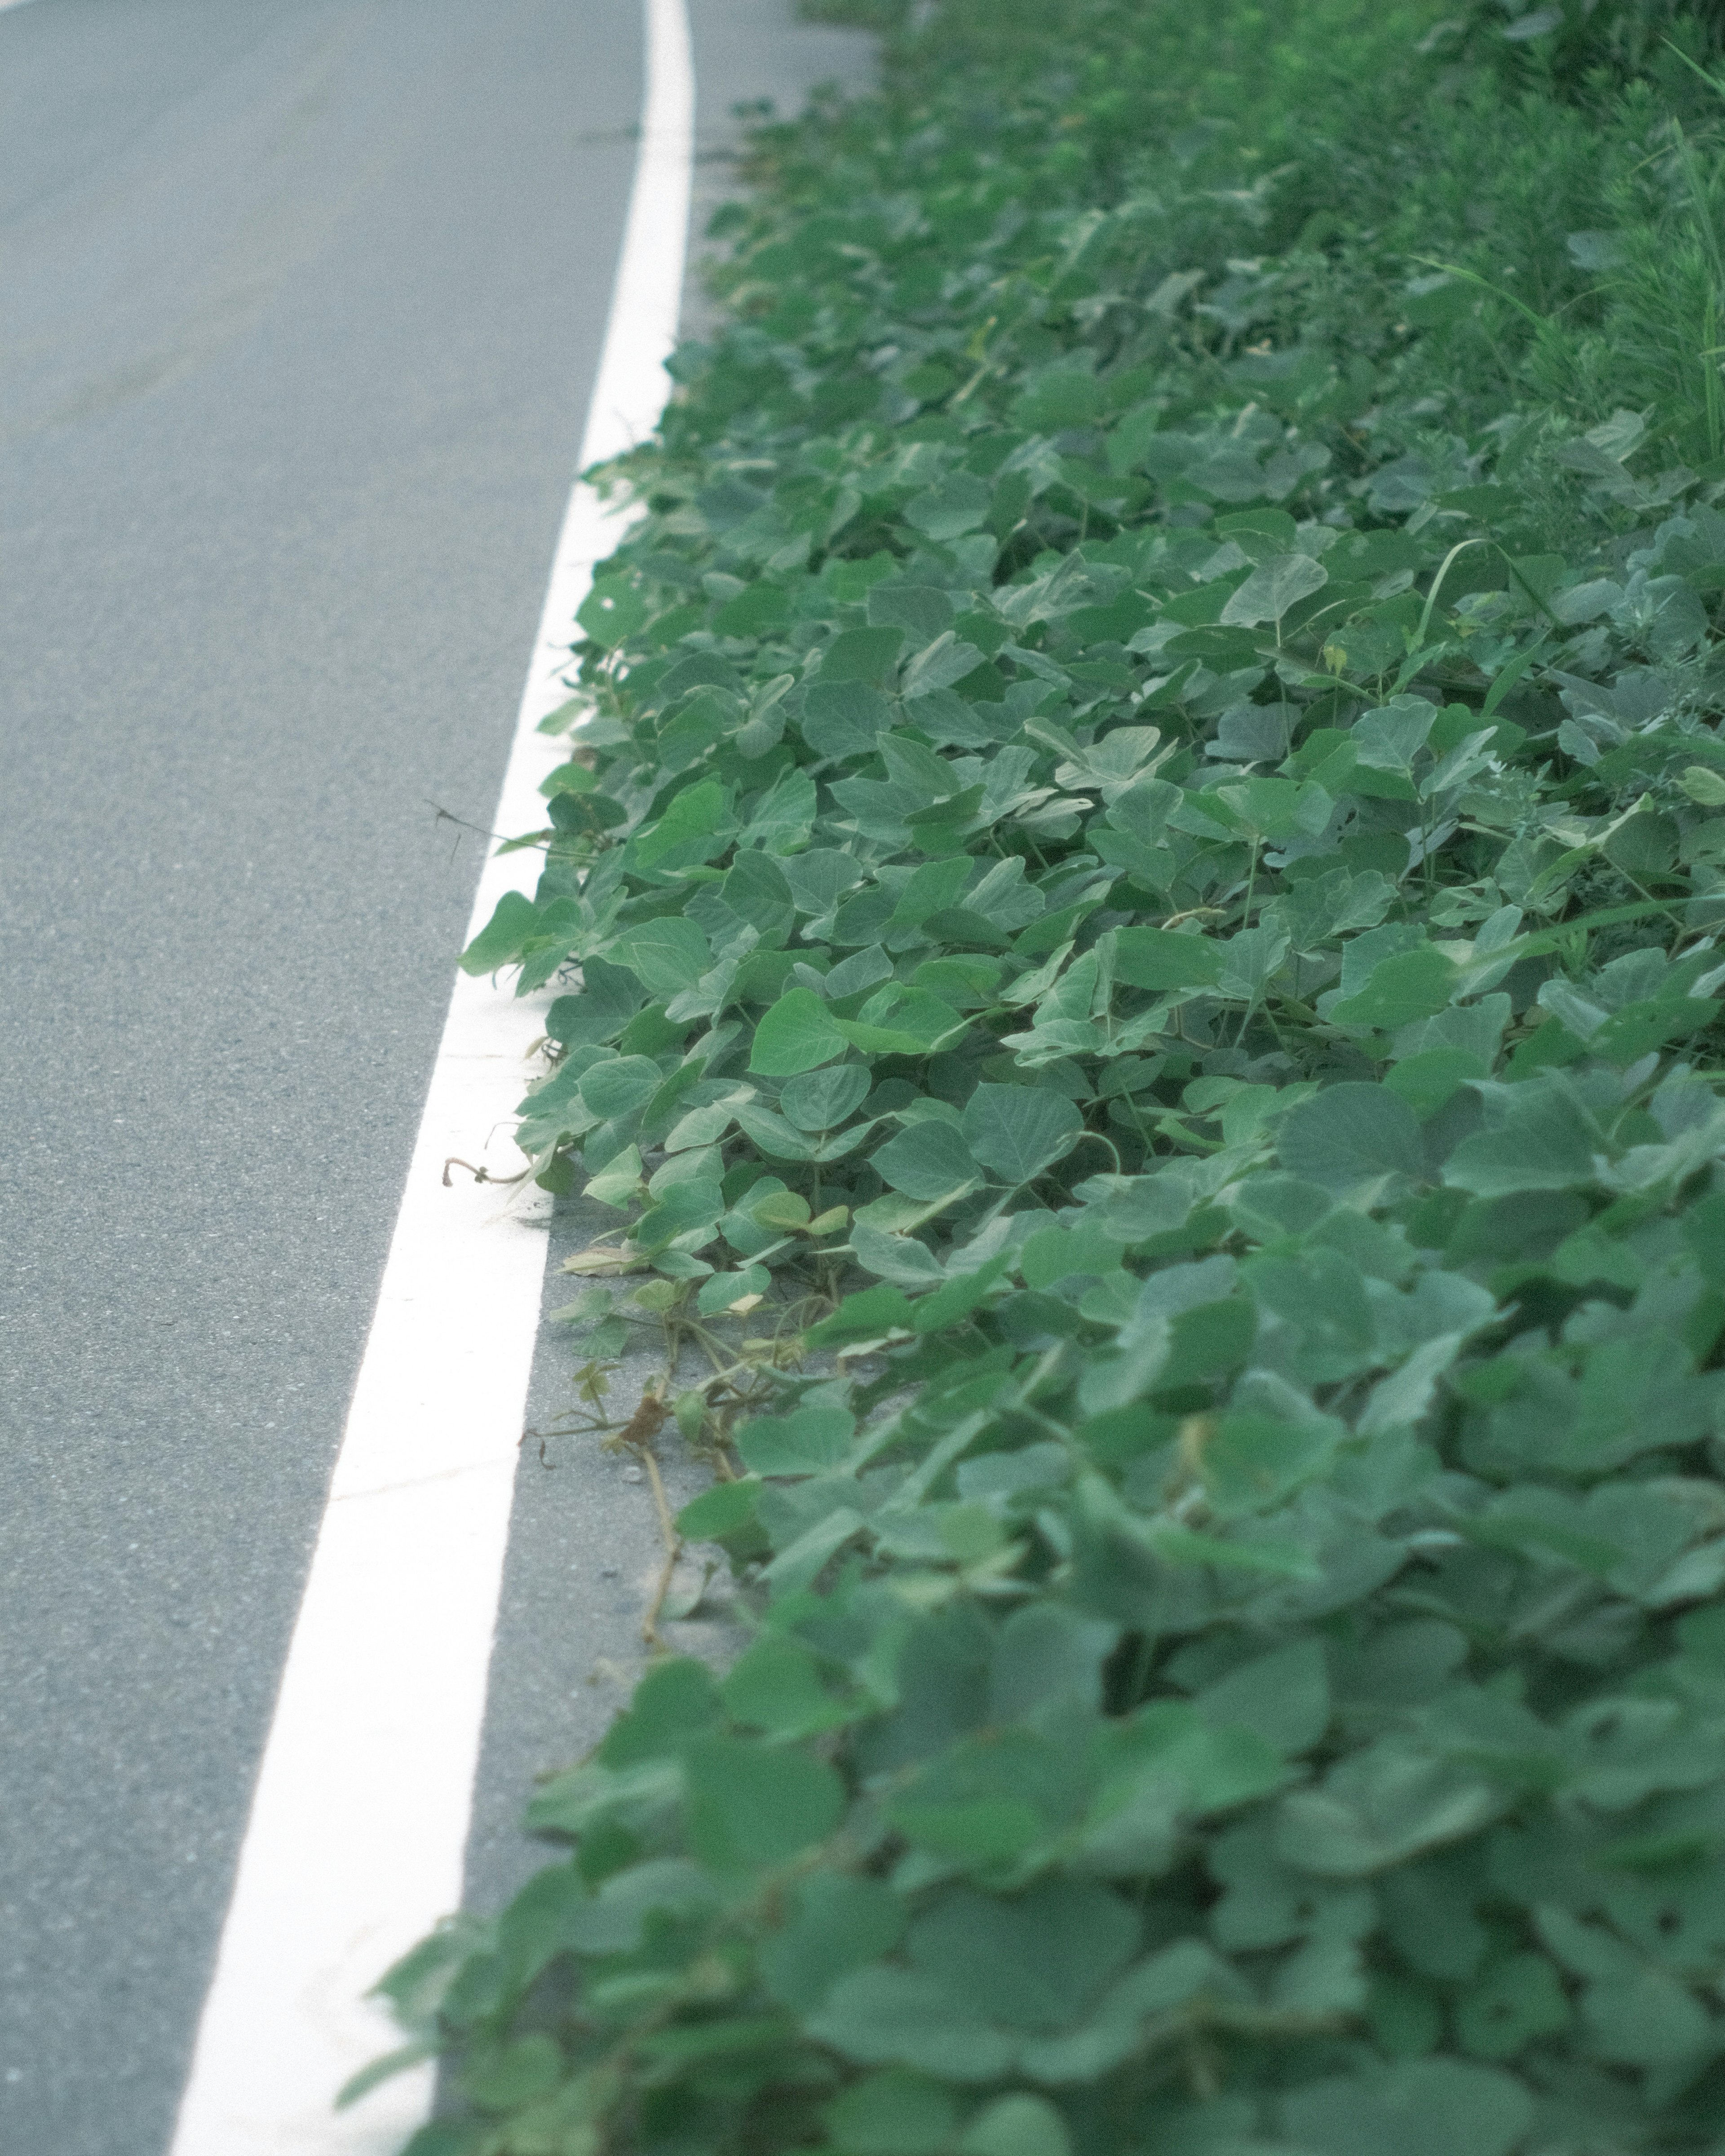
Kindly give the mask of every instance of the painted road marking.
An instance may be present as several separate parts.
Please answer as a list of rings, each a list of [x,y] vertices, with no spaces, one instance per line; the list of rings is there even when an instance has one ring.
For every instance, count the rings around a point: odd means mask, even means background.
[[[384,1968],[458,1904],[520,1435],[542,1292],[547,1202],[501,1206],[495,1187],[441,1183],[443,1163],[511,1118],[544,1005],[458,977],[262,1765],[172,2156],[388,2156],[430,2114],[432,2068],[414,2068],[342,2115],[331,2111],[335,2092],[354,2071],[400,2041],[392,2021],[362,1994]],[[642,136],[605,342],[580,457],[583,469],[650,433],[666,397],[687,244],[695,85],[685,0],[644,0],[647,59]],[[536,784],[562,754],[536,727],[562,701],[571,624],[596,563],[616,545],[624,521],[578,483],[562,526],[495,821],[501,832],[532,828],[543,819]],[[494,859],[480,879],[470,934],[482,925],[506,890],[531,889],[536,855]]]

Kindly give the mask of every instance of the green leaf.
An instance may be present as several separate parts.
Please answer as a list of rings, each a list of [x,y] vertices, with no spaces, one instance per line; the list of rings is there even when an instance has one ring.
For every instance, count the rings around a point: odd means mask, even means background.
[[[763,1296],[770,1285],[771,1276],[766,1266],[752,1265],[732,1272],[716,1273],[703,1282],[696,1297],[697,1310],[705,1317],[727,1312],[735,1302],[747,1296]]]
[[[649,1671],[636,1688],[628,1711],[613,1723],[596,1756],[606,1766],[619,1769],[651,1759],[680,1757],[690,1743],[714,1727],[721,1718],[719,1693],[709,1671],[692,1657],[680,1656],[663,1661]]]
[[[1213,2003],[1241,2007],[1250,2001],[1250,1990],[1233,1969],[1201,1940],[1186,1937],[1145,1958],[1114,1985],[1093,2017],[1068,2034],[1035,2040],[1024,2050],[1024,2069],[1036,2078],[1055,2086],[1100,2080],[1140,2050],[1146,2025],[1160,2034],[1187,2018],[1182,2010],[1198,2009],[1194,2020]]]
[[[974,1159],[1014,1189],[1031,1181],[1072,1148],[1083,1128],[1082,1116],[1070,1100],[1046,1088],[981,1083],[975,1088],[963,1113],[961,1133]]]
[[[632,578],[626,574],[598,577],[578,612],[577,619],[587,635],[609,648],[614,648],[638,632],[650,614],[649,602]]]
[[[1263,996],[1270,981],[1287,954],[1288,942],[1286,933],[1270,923],[1237,933],[1221,946],[1222,968],[1217,983],[1219,992],[1225,997],[1255,1004]]]
[[[1281,2130],[1290,2142],[1322,2156],[1510,2156],[1533,2122],[1533,2099],[1505,2072],[1435,2058],[1388,2067],[1374,2076],[1321,2080],[1283,2097],[1279,2107]]]
[[[720,887],[725,906],[757,929],[764,941],[781,940],[788,932],[794,919],[795,907],[791,886],[778,862],[769,854],[756,850],[738,851]]]
[[[639,1056],[619,1057],[592,1065],[583,1075],[578,1086],[583,1103],[595,1115],[608,1119],[626,1115],[645,1106],[663,1082],[663,1073],[651,1059]]]
[[[674,798],[657,822],[643,827],[630,842],[631,859],[640,869],[661,870],[703,862],[721,849],[718,834],[730,825],[728,791],[716,782],[709,781],[685,788]]]
[[[1014,2037],[987,2023],[968,2001],[930,1976],[889,1964],[877,1964],[845,1975],[834,1986],[823,2007],[803,2020],[809,2035],[860,2064],[899,2064],[961,2086],[994,2082],[1009,2071],[1018,2047]]]
[[[633,1019],[645,1000],[645,993],[635,976],[628,969],[592,957],[583,963],[581,990],[554,999],[545,1020],[547,1036],[569,1049],[613,1040]]]
[[[401,2156],[471,2156],[475,2146],[470,2120],[434,2120],[419,2128],[401,2150]]]
[[[1384,707],[1363,714],[1355,723],[1348,737],[1358,765],[1364,769],[1394,774],[1405,780],[1410,778],[1414,759],[1431,733],[1437,715],[1435,706],[1422,698],[1401,696]]]
[[[898,1288],[882,1286],[845,1296],[834,1314],[812,1327],[807,1336],[809,1345],[824,1348],[880,1337],[893,1331],[910,1331],[913,1319],[913,1306]]]
[[[470,975],[489,974],[518,957],[527,938],[532,935],[539,922],[539,908],[521,893],[509,891],[500,898],[490,921],[460,955],[459,964]]]
[[[816,1157],[819,1149],[818,1142],[793,1128],[784,1118],[752,1102],[738,1101],[732,1111],[734,1120],[760,1152],[773,1160],[804,1163]],[[762,1224],[772,1226],[803,1226],[809,1216],[803,1211],[791,1219],[765,1219]],[[748,1208],[752,1217],[762,1218],[757,1208]]]
[[[984,662],[982,651],[959,639],[948,629],[918,654],[905,666],[899,687],[910,711],[919,709],[911,700],[925,696],[932,696],[961,681]]]
[[[1025,2030],[1056,2030],[1077,2019],[1138,1949],[1142,1927],[1137,1914],[1111,1890],[1098,1884],[1052,1878],[1038,1882],[1008,1899],[962,1886],[946,1891],[915,1919],[906,1943],[909,1959],[920,1972],[934,1978],[993,2024]]]
[[[1171,1567],[1209,1567],[1223,1573],[1236,1573],[1312,1581],[1320,1577],[1320,1568],[1312,1553],[1297,1543],[1223,1537],[1194,1530],[1175,1522],[1153,1527],[1146,1538],[1148,1544],[1164,1563]]]
[[[1050,434],[1088,424],[1097,419],[1106,408],[1106,389],[1094,375],[1070,364],[1051,367],[1032,378],[1014,402],[1010,417],[1025,430]]]
[[[1128,927],[1117,931],[1114,965],[1116,978],[1131,986],[1157,991],[1212,985],[1219,978],[1223,959],[1218,945],[1204,937],[1149,927]]]
[[[798,986],[786,992],[763,1015],[757,1025],[748,1067],[763,1075],[787,1076],[805,1073],[847,1054],[850,1044],[834,1024],[821,997],[810,988]]]
[[[1423,1167],[1419,1126],[1412,1111],[1396,1095],[1380,1086],[1350,1081],[1332,1086],[1291,1109],[1279,1127],[1276,1149],[1283,1167],[1304,1180],[1336,1192],[1352,1192],[1388,1175],[1418,1177]]]
[[[651,997],[667,998],[694,987],[712,963],[712,954],[706,936],[695,922],[680,916],[660,917],[624,932],[608,944],[605,955],[615,964],[628,968],[639,979]]]
[[[979,1179],[978,1165],[961,1129],[942,1121],[931,1119],[911,1123],[870,1156],[870,1164],[891,1188],[914,1199],[929,1201],[942,1199]]]
[[[751,585],[714,615],[713,626],[719,634],[729,637],[754,637],[781,628],[789,621],[789,602],[784,589],[762,581]]]
[[[686,1504],[676,1516],[677,1532],[689,1540],[720,1540],[752,1521],[761,1485],[755,1478],[716,1483]]]
[[[1319,562],[1304,553],[1281,555],[1254,569],[1225,603],[1218,619],[1223,626],[1255,627],[1264,623],[1279,624],[1296,603],[1322,589],[1328,581],[1327,572]]]
[[[788,1920],[774,1931],[761,1951],[762,1974],[769,1993],[778,2002],[803,2015],[819,2006],[839,1979],[891,1952],[902,1937],[908,1915],[905,1903],[882,1881],[841,1871],[816,1872],[797,1887],[790,1900]],[[927,2102],[892,2102],[881,2091],[872,2107],[853,2090],[829,2112],[829,2123],[837,2128],[834,2112],[849,2130],[850,2138],[840,2133],[841,2145],[858,2150],[888,2146],[880,2138],[886,2118],[926,2119],[931,2112]],[[944,2125],[952,2118],[949,2099],[936,2108]],[[875,2121],[873,2141],[863,2137],[864,2121]],[[788,1649],[791,1643],[773,1641],[772,1646]]]
[[[1697,2062],[1717,2050],[1716,2024],[1708,2012],[1675,1975],[1646,1966],[1631,1974],[1609,1977],[1589,1985],[1583,1995],[1581,2011],[1596,2050],[1603,2057],[1625,2064],[1648,2066]]]
[[[1661,997],[1637,1001],[1613,1012],[1587,1044],[1591,1052],[1615,1065],[1624,1067],[1670,1041],[1697,1033],[1713,1024],[1720,1016],[1720,1006],[1709,998]]]
[[[588,1179],[583,1195],[597,1202],[618,1209],[624,1209],[644,1194],[642,1159],[638,1147],[631,1144],[611,1158],[602,1171]]]
[[[1455,2008],[1457,2034],[1465,2050],[1476,2057],[1507,2061],[1518,2056],[1530,2041],[1563,2031],[1571,2021],[1571,2010],[1556,1969],[1543,1954],[1512,1953],[1491,1964],[1460,1997]]]
[[[563,2079],[565,2062],[562,2047],[552,2035],[539,2030],[523,2036],[488,2056],[483,2053],[463,2076],[462,2088],[484,2107],[502,2112],[525,2106],[549,2095]]]
[[[1328,1014],[1334,1024],[1352,1029],[1394,1030],[1432,1015],[1447,1007],[1460,981],[1459,970],[1445,955],[1427,944],[1378,962],[1363,989],[1332,1006]]]
[[[795,1231],[807,1226],[813,1216],[807,1199],[798,1194],[778,1186],[751,1193],[743,1204],[748,1216],[760,1226],[773,1231]]]
[[[1295,1867],[1331,1877],[1366,1876],[1426,1850],[1472,1835],[1508,1810],[1512,1796],[1468,1769],[1387,1739],[1344,1759],[1313,1789],[1295,1791],[1282,1799],[1276,1845],[1284,1861]]]
[[[1206,1721],[1216,1726],[1238,1725],[1252,1730],[1283,1752],[1291,1755],[1308,1749],[1320,1740],[1329,1723],[1331,1711],[1329,1686],[1323,1650],[1316,1640],[1301,1640],[1260,1656],[1201,1689],[1195,1703]]]
[[[942,2156],[958,2123],[958,2104],[951,2090],[935,2079],[896,2069],[887,2069],[860,2077],[824,2107],[821,2115],[836,2149],[846,2156]]]
[[[865,1007],[856,1020],[834,1020],[835,1031],[847,1042],[869,1053],[921,1055],[946,1045],[967,1031],[967,1022],[959,1013],[924,989],[885,987]]]
[[[1494,1087],[1486,1094],[1488,1128],[1461,1140],[1444,1165],[1445,1183],[1480,1197],[1492,1198],[1532,1191],[1567,1189],[1594,1181],[1595,1140],[1588,1119],[1557,1073],[1547,1073],[1512,1087]]]
[[[806,1753],[765,1748],[736,1738],[716,1736],[698,1740],[686,1753],[688,1839],[691,1851],[706,1869],[722,1875],[777,1869],[832,1835],[844,1814],[845,1787],[833,1768]]]
[[[902,511],[907,522],[930,538],[944,542],[978,529],[987,518],[993,498],[989,488],[981,480],[963,471],[949,473],[934,487],[915,497]]]
[[[1394,886],[1375,870],[1357,875],[1345,869],[1333,869],[1286,889],[1277,903],[1294,948],[1308,952],[1337,934],[1373,927],[1380,921],[1394,897]]]
[[[817,685],[824,688],[837,683],[861,683],[880,686],[888,685],[896,670],[897,658],[905,641],[905,630],[897,627],[879,626],[843,630],[826,645]]]
[[[1142,1780],[1177,1784],[1181,1807],[1199,1813],[1225,1810],[1278,1789],[1288,1778],[1283,1755],[1262,1734],[1233,1725],[1213,1727],[1199,1708],[1183,1701],[1163,1701],[1144,1708],[1113,1732],[1111,1751],[1117,1765],[1104,1786],[1096,1815],[1102,1819]]]
[[[926,961],[917,967],[912,985],[933,994],[956,1009],[976,1004],[992,1001],[1004,970],[1000,961],[971,954]]]
[[[1437,1112],[1469,1080],[1484,1078],[1487,1074],[1486,1065],[1477,1054],[1463,1047],[1435,1046],[1417,1051],[1396,1064],[1384,1076],[1384,1086],[1406,1102],[1421,1121]]]
[[[990,1679],[991,1718],[1000,1722],[1024,1720],[1038,1708],[1057,1702],[1079,1701],[1094,1710],[1101,1706],[1102,1665],[1118,1641],[1118,1628],[1084,1617],[1061,1604],[1037,1599],[1024,1604],[1007,1619],[998,1635]],[[1068,1462],[1059,1457],[1038,1463],[1025,1487],[1040,1494],[1065,1481]],[[959,1468],[959,1487],[967,1496],[978,1494],[980,1462],[972,1460]],[[1009,1469],[1024,1466],[1024,1454],[1005,1455],[1002,1464]],[[1036,1448],[1056,1455],[1059,1448]]]
[[[697,1178],[670,1183],[633,1227],[630,1240],[638,1250],[663,1254],[674,1241],[685,1254],[705,1246],[703,1238],[711,1238],[726,1209],[721,1187],[716,1178]]]
[[[865,1065],[849,1064],[796,1075],[781,1090],[780,1107],[786,1118],[801,1131],[821,1133],[841,1126],[865,1100],[870,1088],[870,1074]]]
[[[745,1466],[754,1474],[767,1476],[799,1476],[819,1474],[839,1464],[850,1447],[855,1428],[853,1417],[842,1408],[810,1406],[782,1417],[758,1417],[741,1425],[735,1436],[736,1448]]]
[[[1000,1251],[972,1270],[958,1274],[917,1302],[913,1311],[913,1327],[919,1334],[932,1333],[957,1323],[990,1299],[990,1291],[1006,1272],[1011,1262],[1010,1252]]]
[[[735,1724],[759,1730],[774,1740],[783,1741],[811,1736],[845,1722],[850,1713],[822,1682],[819,1657],[799,1640],[782,1634],[768,1633],[747,1650],[727,1674],[720,1689],[728,1714]],[[870,1958],[894,1943],[891,1938],[856,1955],[851,1966]]]
[[[832,680],[821,676],[808,691],[801,730],[808,744],[821,756],[842,760],[870,753],[892,723],[892,708],[880,692],[861,680]]]
[[[1039,1229],[1027,1238],[1019,1254],[1019,1268],[1025,1286],[1034,1290],[1051,1286],[1062,1280],[1081,1274],[1111,1275],[1119,1268],[1125,1239],[1108,1235],[1100,1223],[1086,1218],[1070,1228],[1054,1227]]]
[[[997,2097],[973,2119],[957,2143],[959,2156],[1071,2156],[1072,2144],[1061,2114],[1045,2097],[1021,2093]]]
[[[986,1868],[1019,1857],[1043,1835],[1045,1822],[1034,1804],[1009,1794],[956,1797],[947,1802],[920,1801],[915,1797],[900,1798],[891,1809],[891,1820],[912,1844],[958,1868]]]
[[[417,2040],[383,2055],[352,2075],[341,2087],[336,2097],[334,2107],[339,2112],[348,2107],[379,2085],[436,2056],[439,2046],[435,2038]]]

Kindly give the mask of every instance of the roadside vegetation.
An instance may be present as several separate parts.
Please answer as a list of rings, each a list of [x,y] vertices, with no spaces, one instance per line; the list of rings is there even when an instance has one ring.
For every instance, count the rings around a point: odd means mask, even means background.
[[[541,1183],[614,1209],[574,1306],[590,1392],[623,1342],[668,1328],[675,1424],[716,1467],[679,1530],[727,1551],[757,1629],[732,1668],[661,1659],[597,1753],[533,1797],[548,1866],[500,1917],[452,1922],[388,1980],[415,2056],[447,2054],[453,2108],[412,2143],[425,2156],[1701,2156],[1725,2144],[1725,1127],[1719,994],[1725,983],[1725,16],[1631,0],[1502,8],[1488,0],[943,0],[933,8],[834,8],[886,35],[885,90],[757,135],[751,198],[721,217],[726,330],[684,353],[661,437],[615,470],[644,513],[584,607],[569,759],[551,782],[538,898],[507,900],[465,963],[559,992],[520,1140]]]

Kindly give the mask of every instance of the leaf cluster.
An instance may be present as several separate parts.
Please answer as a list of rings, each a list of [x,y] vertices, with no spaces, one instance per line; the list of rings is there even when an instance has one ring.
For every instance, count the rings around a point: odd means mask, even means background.
[[[416,2044],[454,2053],[465,2108],[420,2135],[414,2156],[824,2151],[830,2156],[1594,2156],[1716,2151],[1725,2093],[1725,1109],[1722,474],[1681,454],[1716,374],[1632,407],[1538,388],[1563,353],[1468,268],[1387,270],[1380,179],[1400,156],[1418,201],[1522,204],[1574,146],[1568,88],[1521,85],[1518,132],[1495,62],[1447,54],[1424,8],[1160,8],[956,3],[896,33],[885,93],[759,136],[754,197],[721,221],[730,327],[683,354],[661,437],[619,470],[642,515],[582,608],[567,762],[549,778],[537,895],[506,900],[463,963],[552,988],[553,1065],[521,1103],[521,1145],[540,1182],[614,1209],[617,1234],[584,1269],[647,1276],[583,1298],[602,1356],[630,1317],[773,1311],[820,1359],[732,1435],[731,1471],[678,1523],[731,1556],[756,1626],[733,1668],[662,1662],[592,1758],[541,1790],[532,1823],[569,1847],[501,1917],[437,1933],[386,1984]],[[1705,193],[1712,167],[1642,77],[1591,90],[1613,158],[1655,132]],[[1352,151],[1252,175],[1237,136],[1294,82],[1313,137]],[[1621,182],[1615,213],[1651,264],[1682,211]],[[1658,343],[1650,286],[1617,303]]]

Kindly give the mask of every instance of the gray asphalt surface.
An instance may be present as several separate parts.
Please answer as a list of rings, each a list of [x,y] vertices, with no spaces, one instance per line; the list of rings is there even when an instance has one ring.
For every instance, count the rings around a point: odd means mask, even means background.
[[[483,824],[495,795],[603,326],[632,164],[641,69],[637,0],[44,0],[0,13],[0,2148],[8,2156],[154,2156],[167,2145],[279,1675],[416,1127],[479,861],[428,803]],[[475,1896],[506,1886],[527,1859],[512,1826],[527,1774],[578,1753],[611,1708],[638,1607],[629,1571],[651,1547],[644,1492],[590,1449],[561,1475],[525,1464],[474,1840]],[[860,41],[789,25],[788,0],[694,0],[703,148],[722,153],[729,105],[865,67]],[[567,1397],[567,1348],[550,1339],[534,1383],[542,1409]]]

